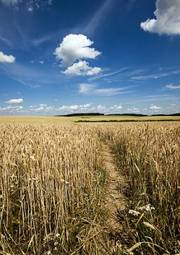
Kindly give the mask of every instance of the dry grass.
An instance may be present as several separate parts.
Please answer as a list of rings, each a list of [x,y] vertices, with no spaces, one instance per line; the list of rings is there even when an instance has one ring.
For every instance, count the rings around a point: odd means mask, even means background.
[[[50,254],[55,255],[66,254],[70,255],[139,254],[178,254],[179,250],[178,246],[180,214],[179,208],[180,174],[179,140],[180,128],[178,123],[169,124],[153,123],[148,124],[140,123],[98,125],[78,124],[60,124],[54,121],[46,123],[46,118],[42,120],[43,126],[31,120],[25,124],[16,123],[6,124],[0,124],[0,254],[7,255],[43,255]],[[108,175],[103,168],[103,143],[108,143],[113,151],[118,168],[125,177],[127,184],[127,188],[122,190],[129,200],[128,208],[117,211],[117,218],[119,222],[119,230],[108,238],[108,232],[106,224],[108,213],[105,205],[108,189]]]
[[[116,156],[120,171],[124,173],[128,182],[128,187],[124,192],[129,199],[129,207],[124,211],[119,211],[119,220],[123,225],[123,229],[113,237],[126,247],[127,254],[133,252],[136,254],[178,254],[180,251],[180,245],[179,241],[180,235],[180,157],[180,125],[134,124],[129,125],[111,126],[103,128],[105,139],[109,139]]]
[[[102,228],[101,224],[103,220],[102,200],[103,180],[102,182],[101,159],[99,156],[100,145],[96,133],[91,130],[93,129],[70,126],[51,126],[7,125],[1,125],[0,134],[0,233],[0,253],[3,254],[71,254],[99,254],[101,248],[100,239]]]

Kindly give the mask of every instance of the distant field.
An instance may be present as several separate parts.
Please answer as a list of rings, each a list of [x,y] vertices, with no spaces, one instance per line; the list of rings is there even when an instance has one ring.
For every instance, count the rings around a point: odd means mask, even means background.
[[[77,119],[72,117],[70,120],[70,118],[62,117],[44,116],[0,116],[0,123],[14,123],[31,124],[45,124],[50,123],[48,124],[53,124],[57,123],[58,124],[60,123],[71,122]]]
[[[53,116],[0,116],[0,123],[25,123],[32,124],[30,123],[37,124],[48,124],[46,123],[53,124],[69,123],[76,122],[74,123],[87,122],[131,122],[157,121],[180,121],[180,116],[153,116],[145,117],[125,116],[115,116],[111,115],[113,116],[77,116],[73,117]]]
[[[76,119],[75,121],[80,122],[132,122],[130,121],[134,122],[153,121],[180,121],[180,117],[178,116],[153,116],[145,117],[127,116],[115,116],[111,115],[113,116],[93,116],[91,117],[87,116],[87,117],[85,116],[77,118]]]

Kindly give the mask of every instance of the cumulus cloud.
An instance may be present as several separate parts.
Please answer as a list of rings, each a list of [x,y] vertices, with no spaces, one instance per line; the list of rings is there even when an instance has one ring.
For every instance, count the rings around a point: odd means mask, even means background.
[[[105,113],[114,113],[121,112],[122,106],[120,105],[114,105],[108,106],[100,104],[96,105],[91,104],[87,103],[89,104],[83,104],[67,105],[63,105],[58,108],[57,111],[63,114],[68,113],[86,113],[90,112],[94,113],[98,112]]]
[[[15,99],[11,99],[5,102],[8,104],[15,105],[21,104],[25,101],[23,100],[25,99],[19,98]]]
[[[152,105],[148,108],[151,110],[158,111],[162,108],[160,107],[155,105]]]
[[[110,110],[115,111],[121,110],[123,108],[122,105],[114,105],[110,107]]]
[[[91,108],[92,110],[92,105],[90,104],[82,104],[78,105],[80,104],[77,104],[73,105],[64,105],[60,106],[57,110],[61,112],[68,112],[66,113],[71,112],[69,113],[76,112],[88,112]]]
[[[10,64],[15,62],[15,57],[11,55],[7,55],[2,52],[0,52],[0,63],[9,63]]]
[[[88,103],[82,104],[58,105],[50,105],[42,103],[37,105],[32,105],[25,107],[21,105],[17,104],[9,104],[6,106],[0,106],[0,113],[5,114],[3,115],[10,114],[27,114],[44,115],[42,114],[49,115],[63,114],[78,113],[96,113],[98,112],[106,114],[127,113],[142,113],[142,112],[147,114],[158,113],[161,111],[163,113],[171,113],[178,112],[179,105],[174,103],[169,105],[168,107],[158,106],[154,104],[151,104],[151,105],[144,108],[142,105],[137,106],[133,105],[130,105],[126,103],[123,105],[119,103],[112,105],[114,104],[94,104]]]
[[[180,84],[169,84],[165,86],[167,88],[173,90],[180,89]]]
[[[91,76],[99,74],[102,70],[100,67],[90,67],[88,62],[86,61],[80,61],[76,63],[75,63],[71,66],[68,67],[64,72],[65,74],[75,76]]]
[[[180,20],[179,16],[180,12],[180,1],[178,0],[157,0],[156,3],[156,9],[154,13],[155,17],[156,18],[150,19],[148,19],[140,24],[141,28],[145,31],[161,34],[174,35],[180,35]]]
[[[30,106],[28,110],[30,112],[36,112],[34,113],[43,112],[47,112],[45,113],[52,111],[53,111],[54,108],[51,106],[46,105],[48,104],[40,104],[36,106]]]
[[[79,87],[79,93],[86,95],[90,95],[105,96],[114,96],[120,94],[125,93],[125,89],[123,88],[100,88],[96,86],[98,85],[86,83],[81,83]]]
[[[18,114],[22,112],[23,112],[23,106],[19,105],[8,105],[10,106],[2,107],[0,105],[0,113],[7,114],[5,113],[12,114]]]
[[[95,59],[98,55],[102,54],[100,52],[91,47],[92,46],[94,42],[92,41],[86,36],[82,34],[70,34],[66,36],[65,36],[63,40],[57,48],[56,48],[54,53],[58,61],[59,59],[65,66],[69,66],[71,65],[78,60],[87,59]]]
[[[129,107],[128,109],[127,107],[127,112],[130,113],[139,113],[140,111],[140,109],[136,107]]]
[[[121,104],[111,105],[109,106],[100,104],[96,105],[89,103],[85,103],[87,104],[81,104],[63,105],[56,107],[50,108],[50,106],[45,105],[47,106],[42,110],[38,112],[47,113],[47,112],[51,113],[53,108],[53,113],[60,114],[77,113],[87,113],[92,112],[97,113],[95,112],[108,113],[117,113],[121,112],[123,108]],[[35,108],[35,107],[33,108],[31,108],[32,113]],[[49,110],[46,109],[49,107],[49,109]]]

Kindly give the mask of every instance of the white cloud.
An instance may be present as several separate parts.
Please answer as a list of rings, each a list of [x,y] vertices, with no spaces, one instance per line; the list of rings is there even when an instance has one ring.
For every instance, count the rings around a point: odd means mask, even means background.
[[[17,113],[21,113],[23,110],[23,106],[17,105],[19,106],[15,105],[9,105],[11,106],[1,107],[0,108],[0,112],[3,113],[8,113],[12,114]]]
[[[148,19],[140,24],[141,28],[145,31],[161,34],[174,35],[180,35],[180,20],[179,16],[180,12],[180,1],[178,0],[156,0],[156,9],[154,13],[155,16],[156,17],[152,19]]]
[[[3,115],[10,114],[30,114],[41,115],[45,114],[46,115],[50,115],[76,113],[94,113],[98,112],[107,114],[126,113],[143,113],[150,114],[154,113],[158,114],[161,110],[162,113],[169,113],[179,112],[180,107],[179,102],[178,100],[176,104],[169,104],[169,106],[164,106],[162,105],[158,106],[154,104],[149,105],[151,106],[143,105],[130,105],[126,103],[124,105],[118,104],[119,103],[113,105],[105,104],[97,104],[99,105],[89,103],[83,104],[61,105],[51,105],[45,104],[33,105],[25,107],[21,105],[12,104],[5,106],[4,107],[0,106],[0,113],[5,114]]]
[[[154,105],[152,105],[148,108],[151,110],[157,111],[161,109],[161,107]]]
[[[106,113],[117,113],[121,112],[121,111],[123,107],[120,105],[111,105],[109,106],[100,104],[96,105],[90,104],[78,104],[74,105],[62,105],[56,110],[62,114],[71,113],[86,113],[91,112],[91,113],[95,112]]]
[[[11,55],[6,55],[2,52],[0,52],[0,63],[10,63],[8,64],[13,63],[15,62],[15,57]]]
[[[56,48],[54,53],[57,59],[58,60],[62,61],[62,62],[65,66],[69,66],[73,64],[75,61],[83,59],[95,59],[98,55],[102,54],[100,52],[91,47],[92,46],[94,42],[92,41],[86,36],[82,34],[70,34],[66,36],[65,36],[63,40],[60,44],[59,47]]]
[[[136,107],[129,107],[131,108],[127,108],[127,112],[130,113],[139,113],[140,111],[140,109]]]
[[[173,90],[180,89],[180,84],[169,84],[165,86],[167,88]]]
[[[81,105],[75,104],[77,105],[63,105],[58,108],[58,111],[63,112],[68,112],[66,113],[71,112],[69,113],[76,112],[88,112],[91,108],[92,110],[92,108],[91,104],[79,104]]]
[[[174,75],[178,75],[180,72],[179,70],[172,70],[167,72],[161,73],[157,73],[144,75],[134,76],[131,77],[132,80],[145,80],[152,79],[156,80],[162,78]]]
[[[122,105],[114,105],[110,107],[110,110],[117,111],[117,110],[121,110],[123,108]]]
[[[80,83],[79,89],[79,93],[87,95],[91,95],[104,96],[114,96],[120,94],[125,93],[125,88],[98,88],[95,84],[83,83],[81,85]]]
[[[117,71],[110,72],[101,74],[96,77],[89,78],[89,81],[94,81],[104,79],[104,80],[110,77],[112,77],[125,72],[130,68],[124,67],[122,68]]]
[[[75,63],[71,66],[68,67],[64,72],[65,74],[75,76],[91,76],[99,74],[102,70],[100,67],[90,67],[88,62],[86,61],[80,61],[76,63]]]
[[[118,95],[123,93],[123,89],[121,88],[98,88],[94,91],[96,95],[105,96],[113,96]]]
[[[37,106],[30,106],[28,111],[31,112],[36,112],[34,113],[41,112],[48,112],[53,111],[54,108],[51,106],[46,105],[48,104],[40,104]]]
[[[11,99],[5,102],[8,104],[16,105],[21,104],[24,102],[24,99],[20,98],[16,98],[18,99]]]

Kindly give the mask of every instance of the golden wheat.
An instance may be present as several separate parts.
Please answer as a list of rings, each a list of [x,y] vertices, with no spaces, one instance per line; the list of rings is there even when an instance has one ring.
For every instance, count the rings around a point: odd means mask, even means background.
[[[71,254],[76,250],[83,250],[93,254],[97,250],[95,241],[100,231],[99,220],[99,210],[101,210],[101,189],[99,188],[101,171],[100,169],[101,161],[99,154],[99,141],[95,132],[87,128],[73,127],[51,126],[7,125],[1,125],[0,136],[0,205],[1,212],[0,217],[0,234],[1,232],[0,246],[3,253],[8,252],[11,254],[23,254],[28,251],[34,254],[46,254],[47,252],[56,254]]]
[[[119,212],[119,217],[123,223],[123,229],[119,235],[120,242],[125,244],[129,248],[127,252],[138,252],[134,254],[178,254],[180,251],[180,245],[179,241],[180,235],[180,149],[180,127],[177,123],[173,125],[162,124],[141,124],[133,124],[115,125],[101,128],[105,140],[109,140],[116,157],[119,169],[126,177],[128,184],[125,192],[129,200],[129,205],[125,212]]]
[[[139,123],[95,125],[87,124],[37,124],[29,124],[12,123],[0,125],[0,254],[7,255],[43,255],[50,254],[55,255],[66,254],[70,255],[139,254],[174,254],[179,252],[179,199],[180,179],[179,140],[180,128],[178,123],[169,124]],[[119,223],[119,232],[111,234],[106,225],[108,214],[105,204],[107,193],[111,192],[106,184],[109,176],[104,168],[102,148],[104,144],[108,144],[115,156],[117,167],[126,178],[126,188],[123,192],[129,200],[126,209],[117,211],[117,219]]]

